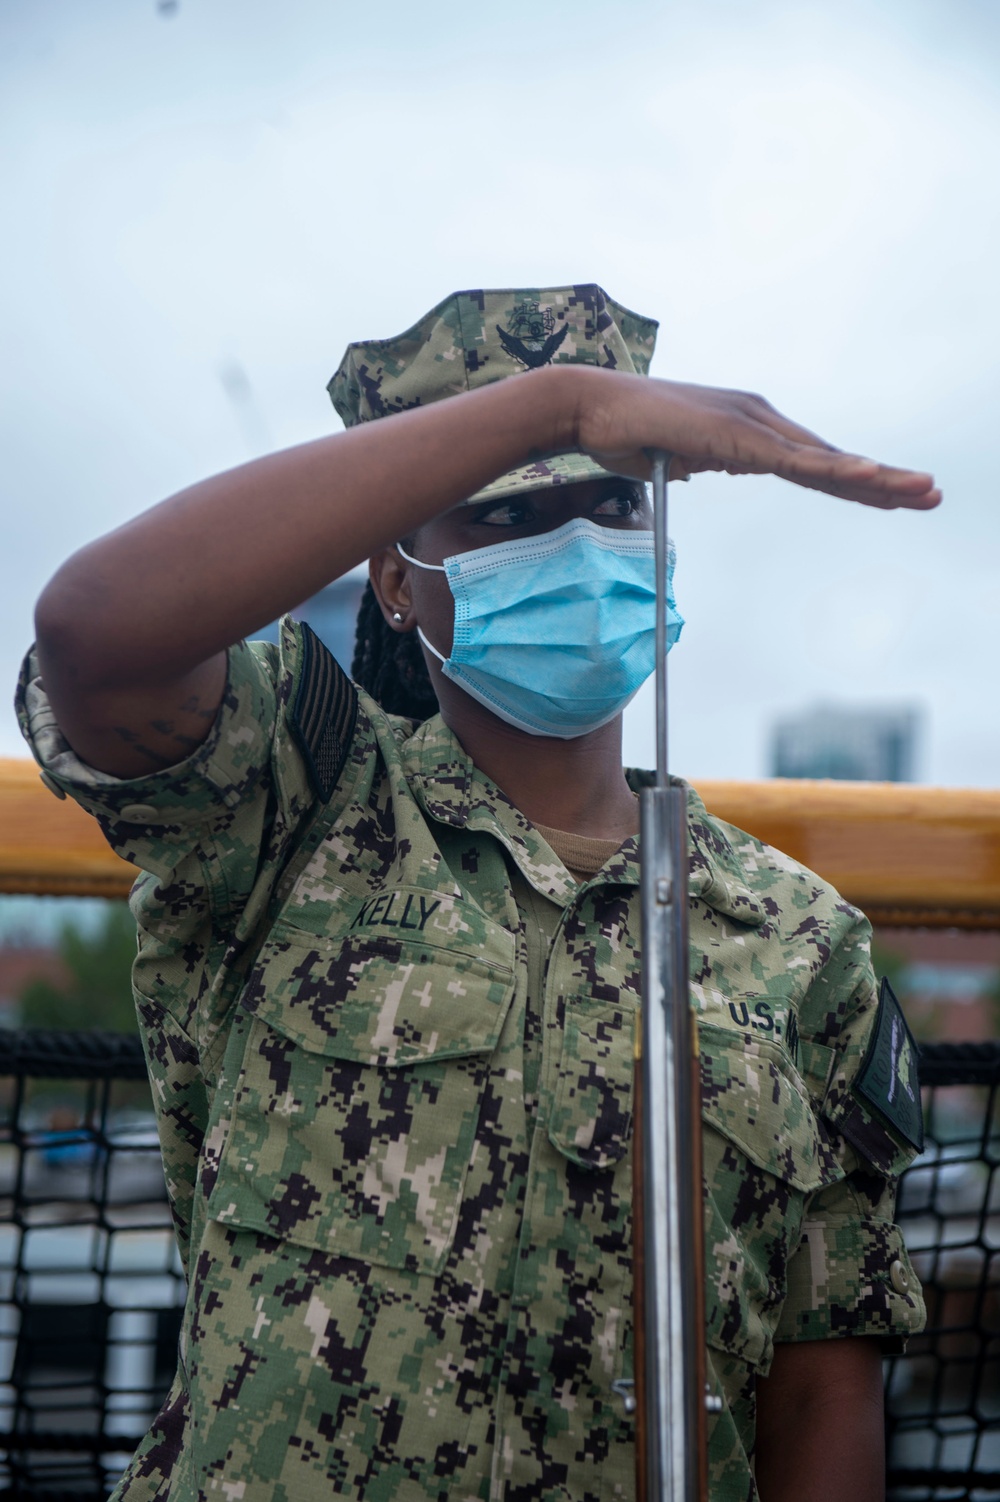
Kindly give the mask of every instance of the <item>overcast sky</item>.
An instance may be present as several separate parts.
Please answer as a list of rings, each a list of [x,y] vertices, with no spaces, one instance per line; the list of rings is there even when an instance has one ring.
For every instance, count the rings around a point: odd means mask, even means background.
[[[0,0],[0,191],[5,212],[0,303],[3,512],[0,673],[12,686],[39,589],[66,553],[187,483],[253,455],[338,428],[323,388],[349,339],[396,334],[454,288],[597,280],[617,299],[662,321],[654,374],[754,389],[842,446],[937,473],[946,503],[932,515],[867,511],[770,481],[704,477],[673,491],[678,598],[689,625],[671,661],[673,766],[691,776],[764,776],[774,718],[820,701],[922,706],[921,781],[984,786],[1000,784],[1000,525],[997,514],[1000,5],[994,0],[626,0],[472,6],[447,0],[373,5],[317,0]],[[648,763],[653,750],[646,696],[629,711],[627,759]],[[0,719],[0,756],[23,752],[8,708]]]

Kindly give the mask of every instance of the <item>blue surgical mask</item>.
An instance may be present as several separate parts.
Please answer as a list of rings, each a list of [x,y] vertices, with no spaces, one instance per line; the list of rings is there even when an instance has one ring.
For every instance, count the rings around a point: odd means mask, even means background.
[[[530,734],[568,739],[585,734],[614,719],[636,694],[655,667],[655,566],[653,533],[608,529],[578,518],[544,535],[507,541],[446,558],[441,566],[419,562],[398,546],[398,552],[412,564],[445,573],[455,601],[453,648],[447,660],[418,628],[421,641],[442,662],[444,675],[505,721]],[[683,622],[673,597],[674,550],[671,544],[668,573],[668,649],[677,641]]]

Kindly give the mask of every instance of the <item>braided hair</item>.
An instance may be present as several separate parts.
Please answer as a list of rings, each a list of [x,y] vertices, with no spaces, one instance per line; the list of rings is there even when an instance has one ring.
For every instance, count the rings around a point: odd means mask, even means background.
[[[354,655],[352,662],[352,678],[363,688],[389,713],[423,721],[437,712],[438,704],[427,670],[416,631],[402,633],[393,630],[385,619],[369,579],[366,585],[357,617]]]

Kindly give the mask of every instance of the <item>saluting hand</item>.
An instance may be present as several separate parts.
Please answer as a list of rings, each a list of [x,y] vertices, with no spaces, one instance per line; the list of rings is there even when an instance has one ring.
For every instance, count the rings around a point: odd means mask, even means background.
[[[941,493],[929,474],[891,466],[841,450],[777,411],[764,397],[738,391],[617,374],[612,381],[594,368],[577,367],[578,403],[573,425],[573,445],[610,470],[647,480],[651,473],[649,451],[660,447],[674,454],[669,477],[680,480],[701,471],[722,471],[733,475],[771,473],[807,488],[879,508],[931,509],[940,503]]]

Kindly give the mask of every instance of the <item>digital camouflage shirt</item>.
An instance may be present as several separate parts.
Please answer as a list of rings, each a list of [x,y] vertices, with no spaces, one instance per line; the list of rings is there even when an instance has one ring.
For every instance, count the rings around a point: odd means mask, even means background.
[[[316,1502],[335,1494],[372,1502],[480,1499],[514,1502],[600,1502],[634,1495],[632,1427],[612,1384],[631,1375],[630,1149],[634,1032],[640,985],[637,843],[629,839],[593,879],[579,885],[539,834],[470,761],[439,717],[414,730],[356,691],[308,629],[285,622],[281,645],[232,648],[224,703],[209,739],[181,767],[123,782],[81,765],[58,732],[30,658],[19,695],[22,724],[49,781],[96,814],[115,850],[144,869],[131,898],[140,933],[134,980],[188,1290],[176,1383],[115,1495],[129,1501]],[[753,1498],[754,1378],[768,1371],[774,1342],[863,1335],[897,1339],[921,1325],[919,1288],[892,1220],[895,1176],[914,1152],[870,1102],[876,1006],[864,918],[806,869],[709,815],[690,791],[690,965],[703,1065],[707,1319],[710,1377],[725,1406],[709,1429],[713,1502]],[[510,872],[559,909],[547,963],[529,987],[528,946]],[[892,1056],[891,1089],[914,1096],[913,1058],[907,1038]]]

